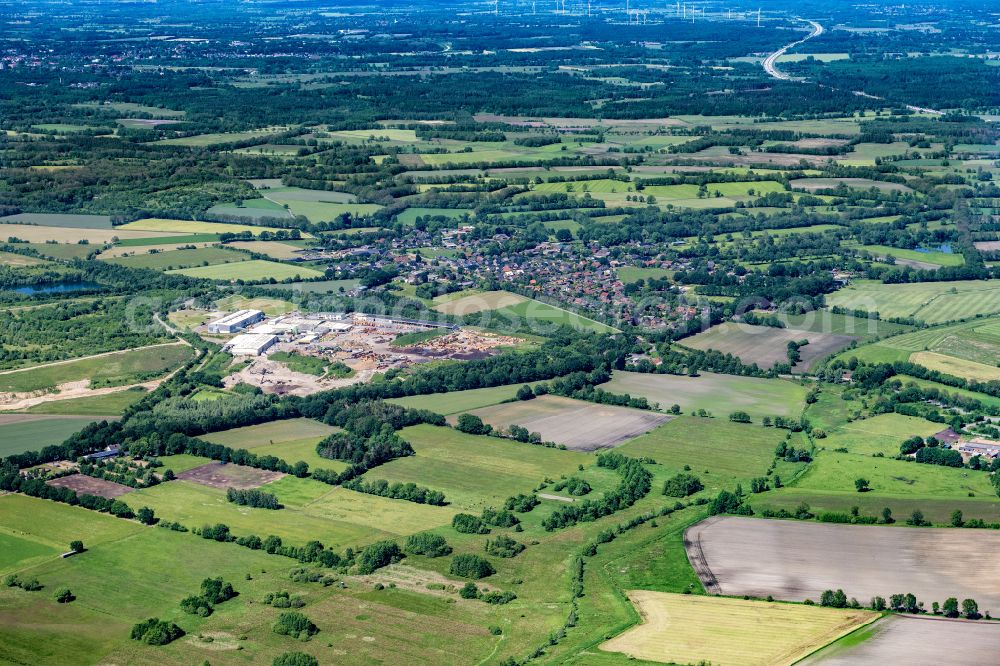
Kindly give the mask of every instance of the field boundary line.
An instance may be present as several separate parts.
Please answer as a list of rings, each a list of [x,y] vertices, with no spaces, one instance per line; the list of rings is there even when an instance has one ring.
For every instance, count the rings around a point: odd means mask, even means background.
[[[0,372],[0,376],[4,376],[24,372],[33,371],[50,367],[114,355],[169,346],[185,345],[190,346],[186,341],[180,340],[176,341],[120,350],[101,353],[99,354],[52,362],[39,365]]]
[[[864,630],[876,623],[892,615],[886,612],[882,612],[869,621],[857,627],[853,630],[834,639],[800,658],[791,664],[791,666],[802,663],[838,642],[846,638]]]
[[[708,565],[701,543],[701,533],[704,528],[716,523],[722,518],[714,516],[694,524],[685,530],[682,537],[684,547],[691,565],[702,584],[707,594],[722,594],[721,587],[713,573]]]

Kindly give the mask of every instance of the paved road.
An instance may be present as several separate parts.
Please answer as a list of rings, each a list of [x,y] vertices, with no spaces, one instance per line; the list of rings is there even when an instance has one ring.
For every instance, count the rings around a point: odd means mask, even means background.
[[[767,56],[762,63],[764,70],[775,79],[787,81],[805,81],[803,77],[793,77],[777,69],[776,64],[779,58],[784,55],[791,49],[824,33],[824,27],[816,21],[805,20],[812,28],[812,32],[804,38],[787,45]],[[906,104],[906,108],[914,112],[935,115],[945,115],[941,111],[929,108]],[[854,95],[880,100],[884,98],[862,91],[852,91]]]
[[[780,71],[776,67],[777,60],[789,50],[809,40],[822,34],[825,31],[822,25],[814,21],[808,20],[812,28],[812,32],[804,38],[789,44],[769,55],[762,63],[765,70],[770,76],[780,80],[802,80],[801,78],[793,77]]]

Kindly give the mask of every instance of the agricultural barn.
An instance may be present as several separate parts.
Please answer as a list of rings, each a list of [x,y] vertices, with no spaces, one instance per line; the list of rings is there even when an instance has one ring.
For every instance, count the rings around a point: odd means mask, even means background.
[[[264,313],[259,310],[240,310],[209,323],[207,328],[210,333],[232,333],[244,329],[249,325],[264,320]]]
[[[277,342],[277,336],[266,334],[243,334],[235,337],[222,348],[234,356],[258,356],[262,354]]]
[[[971,456],[978,455],[992,459],[1000,456],[1000,442],[975,438],[961,444],[958,448],[959,452]]]

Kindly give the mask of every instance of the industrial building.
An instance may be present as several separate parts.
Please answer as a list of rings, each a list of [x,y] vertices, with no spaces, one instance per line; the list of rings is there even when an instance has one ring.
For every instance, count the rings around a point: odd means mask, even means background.
[[[244,329],[248,326],[264,319],[264,313],[259,310],[241,310],[227,315],[209,323],[207,329],[209,333],[234,333]]]
[[[278,339],[276,336],[268,334],[243,334],[235,337],[223,346],[223,350],[228,352],[234,356],[258,356],[262,354],[275,344]]]

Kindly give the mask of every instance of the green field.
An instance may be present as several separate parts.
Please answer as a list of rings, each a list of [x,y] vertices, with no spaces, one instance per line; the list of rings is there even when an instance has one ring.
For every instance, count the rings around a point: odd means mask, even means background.
[[[454,512],[446,507],[434,507],[358,493],[340,488],[330,487],[326,495],[303,507],[287,507],[279,511],[242,507],[226,502],[226,491],[186,481],[174,481],[127,494],[121,498],[135,509],[145,505],[154,509],[159,516],[195,527],[221,522],[230,526],[235,534],[277,535],[294,544],[303,545],[311,539],[318,539],[326,545],[340,549],[349,546],[363,545],[379,539],[405,535],[449,523]],[[285,483],[285,492],[291,492],[296,484],[307,486],[318,482],[307,479],[289,479]]]
[[[852,453],[867,455],[879,453],[891,457],[899,454],[899,446],[904,440],[914,436],[928,437],[944,429],[944,424],[933,423],[920,418],[891,413],[846,423],[829,433],[827,439],[817,440],[817,445],[830,450],[843,448]]]
[[[282,128],[266,128],[262,129],[243,132],[197,134],[190,136],[157,140],[155,143],[161,145],[167,145],[193,147],[206,147],[244,141],[272,134],[278,132]]]
[[[960,266],[965,264],[963,255],[959,254],[934,251],[921,252],[916,250],[899,248],[880,245],[862,245],[855,248],[881,257],[892,256],[897,259],[905,260],[942,266]]]
[[[732,489],[737,481],[764,475],[773,459],[775,447],[784,440],[786,431],[746,424],[735,424],[720,418],[713,419],[684,416],[667,423],[648,434],[639,437],[619,447],[617,451],[629,456],[653,458],[662,468],[656,472],[659,480],[683,471],[685,465],[690,467],[691,473],[699,477],[704,485],[706,496],[713,496],[723,489]],[[778,469],[783,479],[802,466],[789,464],[789,470]]]
[[[879,312],[882,317],[912,317],[934,324],[984,314],[1000,312],[1000,291],[991,282],[975,281],[937,282],[905,284],[884,284],[877,282],[858,280],[851,285],[826,296],[826,303],[854,310],[858,309]]]
[[[386,401],[413,409],[426,409],[444,415],[449,415],[469,411],[483,407],[494,405],[514,399],[518,389],[523,385],[517,384],[445,393],[437,393],[390,399]]]
[[[385,479],[391,482],[412,482],[443,492],[452,505],[474,510],[501,504],[506,497],[520,493],[528,493],[547,476],[553,478],[574,472],[580,464],[589,464],[593,459],[591,455],[531,445],[497,438],[468,435],[448,428],[421,425],[403,429],[399,435],[413,446],[416,455],[395,460],[367,473],[365,479]]]
[[[316,451],[316,444],[330,434],[341,430],[313,420],[301,418],[273,422],[202,435],[205,440],[231,447],[252,449],[259,455],[273,455],[291,464],[301,461],[307,462],[311,469],[324,469],[341,471],[347,467],[347,463],[320,457]]]
[[[96,396],[76,398],[46,402],[27,408],[24,412],[32,414],[81,415],[93,416],[98,415],[118,415],[126,408],[144,397],[147,393],[143,386]]]
[[[611,381],[601,386],[604,390],[614,393],[645,397],[652,403],[659,403],[661,410],[666,410],[677,403],[686,414],[704,408],[717,417],[727,418],[730,413],[740,410],[748,412],[756,421],[765,416],[799,417],[804,406],[806,389],[798,384],[787,380],[744,377],[703,372],[697,377],[615,371]]]
[[[214,265],[249,260],[249,255],[221,248],[211,247],[204,248],[176,250],[116,257],[106,260],[112,263],[137,268],[148,268],[160,270],[168,270],[198,266]]]
[[[0,457],[31,451],[37,451],[49,445],[60,444],[68,437],[95,419],[84,417],[7,417],[0,415]]]
[[[272,279],[279,280],[311,278],[323,276],[322,272],[303,266],[297,266],[265,260],[250,260],[231,264],[225,264],[168,271],[171,274],[180,274],[192,277],[216,280],[231,281],[241,280],[254,282]]]
[[[63,383],[89,379],[93,382],[99,380],[101,384],[110,386],[127,384],[138,379],[146,379],[163,374],[190,359],[195,352],[187,344],[171,343],[82,359],[38,366],[22,370],[0,373],[0,391],[22,392],[49,389]]]
[[[527,300],[515,305],[504,307],[496,311],[498,316],[517,321],[528,321],[533,333],[544,335],[545,331],[552,326],[560,326],[565,325],[573,328],[603,333],[615,331],[617,329],[574,313],[536,300]]]
[[[464,215],[472,215],[472,211],[467,209],[437,208],[413,207],[415,208],[409,208],[399,213],[396,217],[397,221],[407,225],[413,225],[418,217],[433,217],[440,216],[454,219],[462,217]]]
[[[660,279],[672,276],[673,271],[657,268],[648,268],[629,266],[624,266],[617,269],[618,278],[625,284],[629,284],[637,282],[641,280]]]

